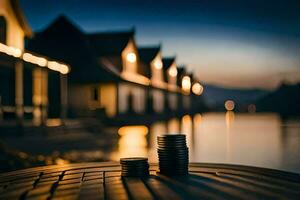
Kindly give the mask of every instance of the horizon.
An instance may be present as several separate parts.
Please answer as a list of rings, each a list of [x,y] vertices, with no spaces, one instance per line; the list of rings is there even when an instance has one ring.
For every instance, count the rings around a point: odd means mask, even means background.
[[[274,89],[284,82],[291,83],[296,83],[300,81],[300,60],[299,56],[300,48],[300,14],[296,11],[300,7],[300,3],[277,1],[270,5],[268,1],[264,2],[255,1],[242,3],[233,1],[229,4],[203,1],[199,2],[189,1],[184,3],[175,1],[171,3],[166,1],[158,2],[146,1],[142,4],[137,1],[124,2],[117,0],[108,2],[92,0],[88,2],[78,0],[74,1],[65,1],[59,4],[49,0],[38,2],[31,0],[20,0],[21,4],[25,14],[33,30],[37,31],[47,27],[55,18],[62,14],[66,15],[83,30],[89,32],[128,29],[135,27],[136,31],[137,46],[154,45],[162,44],[163,56],[176,56],[178,64],[184,64],[189,71],[193,71],[203,83],[212,84],[223,87],[242,88]]]

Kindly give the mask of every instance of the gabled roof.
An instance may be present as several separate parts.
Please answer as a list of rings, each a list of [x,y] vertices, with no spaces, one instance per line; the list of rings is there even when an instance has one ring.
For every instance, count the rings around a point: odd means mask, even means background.
[[[155,46],[157,47],[142,47],[138,48],[138,52],[140,60],[140,67],[142,71],[142,74],[149,78],[151,78],[151,63],[158,54],[160,51],[160,46]]]
[[[55,59],[61,60],[71,65],[72,70],[69,76],[71,82],[80,83],[89,82],[87,83],[106,81],[110,81],[119,80],[118,75],[112,73],[98,63],[92,47],[91,48],[90,42],[84,33],[65,16],[60,16],[51,24],[44,30],[36,34],[36,35],[33,39],[29,40],[27,49],[38,52]]]
[[[163,64],[163,68],[166,70],[174,63],[176,58],[174,57],[164,57],[162,60]]]
[[[97,53],[97,56],[110,56],[121,55],[122,52],[127,45],[130,39],[134,37],[135,30],[133,29],[132,29],[128,31],[112,32],[108,32],[94,33],[87,34],[87,36],[94,49],[95,53]]]
[[[161,46],[158,46],[154,47],[140,47],[138,48],[138,52],[140,59],[140,61],[146,64],[150,64],[153,60],[158,54],[159,53],[161,48],[159,47]]]
[[[185,66],[181,66],[177,68],[177,85],[181,86],[181,81],[184,75],[186,75],[186,71]]]
[[[18,21],[18,22],[24,31],[25,35],[25,36],[30,37],[34,34],[33,33],[23,13],[20,5],[19,0],[9,0],[10,3],[16,17]]]

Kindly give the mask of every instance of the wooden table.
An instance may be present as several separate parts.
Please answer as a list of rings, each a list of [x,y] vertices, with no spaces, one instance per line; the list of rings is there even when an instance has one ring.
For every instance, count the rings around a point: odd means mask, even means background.
[[[82,199],[139,199],[143,200],[150,199],[168,199],[172,200],[183,199],[300,199],[300,175],[281,171],[262,168],[232,165],[201,163],[191,163],[189,167],[190,176],[184,177],[169,177],[158,174],[158,167],[155,163],[150,165],[150,176],[146,178],[120,178],[120,164],[110,162],[108,163],[91,163],[59,165],[32,168],[0,174],[0,199],[29,199],[33,200],[53,199],[57,200]]]

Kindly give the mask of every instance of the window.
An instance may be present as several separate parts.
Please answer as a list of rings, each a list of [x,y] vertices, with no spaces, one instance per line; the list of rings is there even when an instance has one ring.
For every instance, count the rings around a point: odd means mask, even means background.
[[[97,101],[98,101],[99,97],[99,92],[97,87],[93,87],[92,90],[92,97],[91,95],[92,100]]]
[[[5,20],[4,16],[0,16],[0,43],[6,44],[7,36],[7,29],[6,18]]]

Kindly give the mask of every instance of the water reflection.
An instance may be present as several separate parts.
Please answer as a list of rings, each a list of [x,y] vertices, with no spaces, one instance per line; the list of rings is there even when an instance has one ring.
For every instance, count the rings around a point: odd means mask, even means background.
[[[148,129],[146,126],[123,126],[125,127],[121,127],[118,131],[118,133],[120,137],[118,143],[118,151],[116,156],[114,153],[113,157],[119,158],[126,157],[130,157],[137,156],[144,157],[148,156],[148,151],[147,149],[148,143],[147,139]]]
[[[149,129],[144,126],[130,126],[122,127],[119,132],[120,137],[118,147],[118,152],[114,154],[115,161],[121,157],[134,156],[148,156],[151,162],[157,162],[157,157],[156,150],[157,146],[156,141],[156,136],[166,133],[181,133],[186,134],[190,153],[190,162],[204,162],[231,163],[281,169],[300,172],[300,128],[299,121],[288,122],[284,122],[275,114],[236,114],[229,110],[226,114],[218,113],[197,114],[193,116],[186,115],[179,119],[172,119],[167,122],[158,122],[151,125]]]

